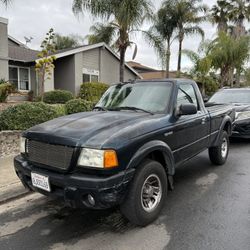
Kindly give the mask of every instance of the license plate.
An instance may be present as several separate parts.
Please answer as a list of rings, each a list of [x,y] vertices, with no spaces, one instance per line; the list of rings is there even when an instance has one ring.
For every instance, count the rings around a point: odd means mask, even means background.
[[[32,184],[33,186],[44,190],[49,192],[51,191],[48,177],[46,176],[41,175],[36,173],[31,173]]]

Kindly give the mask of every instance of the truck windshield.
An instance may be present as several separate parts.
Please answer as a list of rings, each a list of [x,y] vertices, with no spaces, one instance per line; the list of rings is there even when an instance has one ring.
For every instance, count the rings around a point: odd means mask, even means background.
[[[155,113],[161,112],[165,111],[169,103],[172,86],[172,83],[160,82],[142,82],[138,83],[134,83],[120,84],[110,87],[107,91],[102,97],[96,107],[105,110],[113,110],[111,111],[120,110],[131,110],[148,112]]]

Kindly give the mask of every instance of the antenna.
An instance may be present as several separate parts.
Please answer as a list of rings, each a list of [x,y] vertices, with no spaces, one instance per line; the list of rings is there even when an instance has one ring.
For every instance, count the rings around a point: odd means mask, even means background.
[[[29,37],[29,38],[25,36],[24,35],[25,42],[26,40],[26,46],[28,43],[32,43],[31,42],[34,38],[33,37]]]

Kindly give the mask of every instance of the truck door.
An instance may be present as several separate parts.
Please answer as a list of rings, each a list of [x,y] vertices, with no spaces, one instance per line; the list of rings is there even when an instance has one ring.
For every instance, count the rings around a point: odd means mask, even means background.
[[[200,107],[194,87],[191,83],[182,83],[178,85],[178,91],[176,101],[176,109],[182,104],[189,104],[191,103],[196,105],[198,111],[197,114],[191,115],[184,115],[177,119],[174,126],[173,134],[176,139],[173,143],[174,149],[174,155],[176,163],[180,163],[185,160],[188,159],[197,154],[206,148],[207,148],[209,137],[209,116],[207,112]]]

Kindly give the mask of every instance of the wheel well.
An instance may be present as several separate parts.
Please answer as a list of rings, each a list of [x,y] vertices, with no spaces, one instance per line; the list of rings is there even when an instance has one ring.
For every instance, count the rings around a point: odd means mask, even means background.
[[[230,135],[231,133],[231,126],[230,122],[226,122],[226,123],[223,129],[225,131]]]
[[[166,169],[166,163],[164,155],[161,151],[155,151],[151,152],[150,154],[148,154],[146,158],[157,161],[158,162]]]

